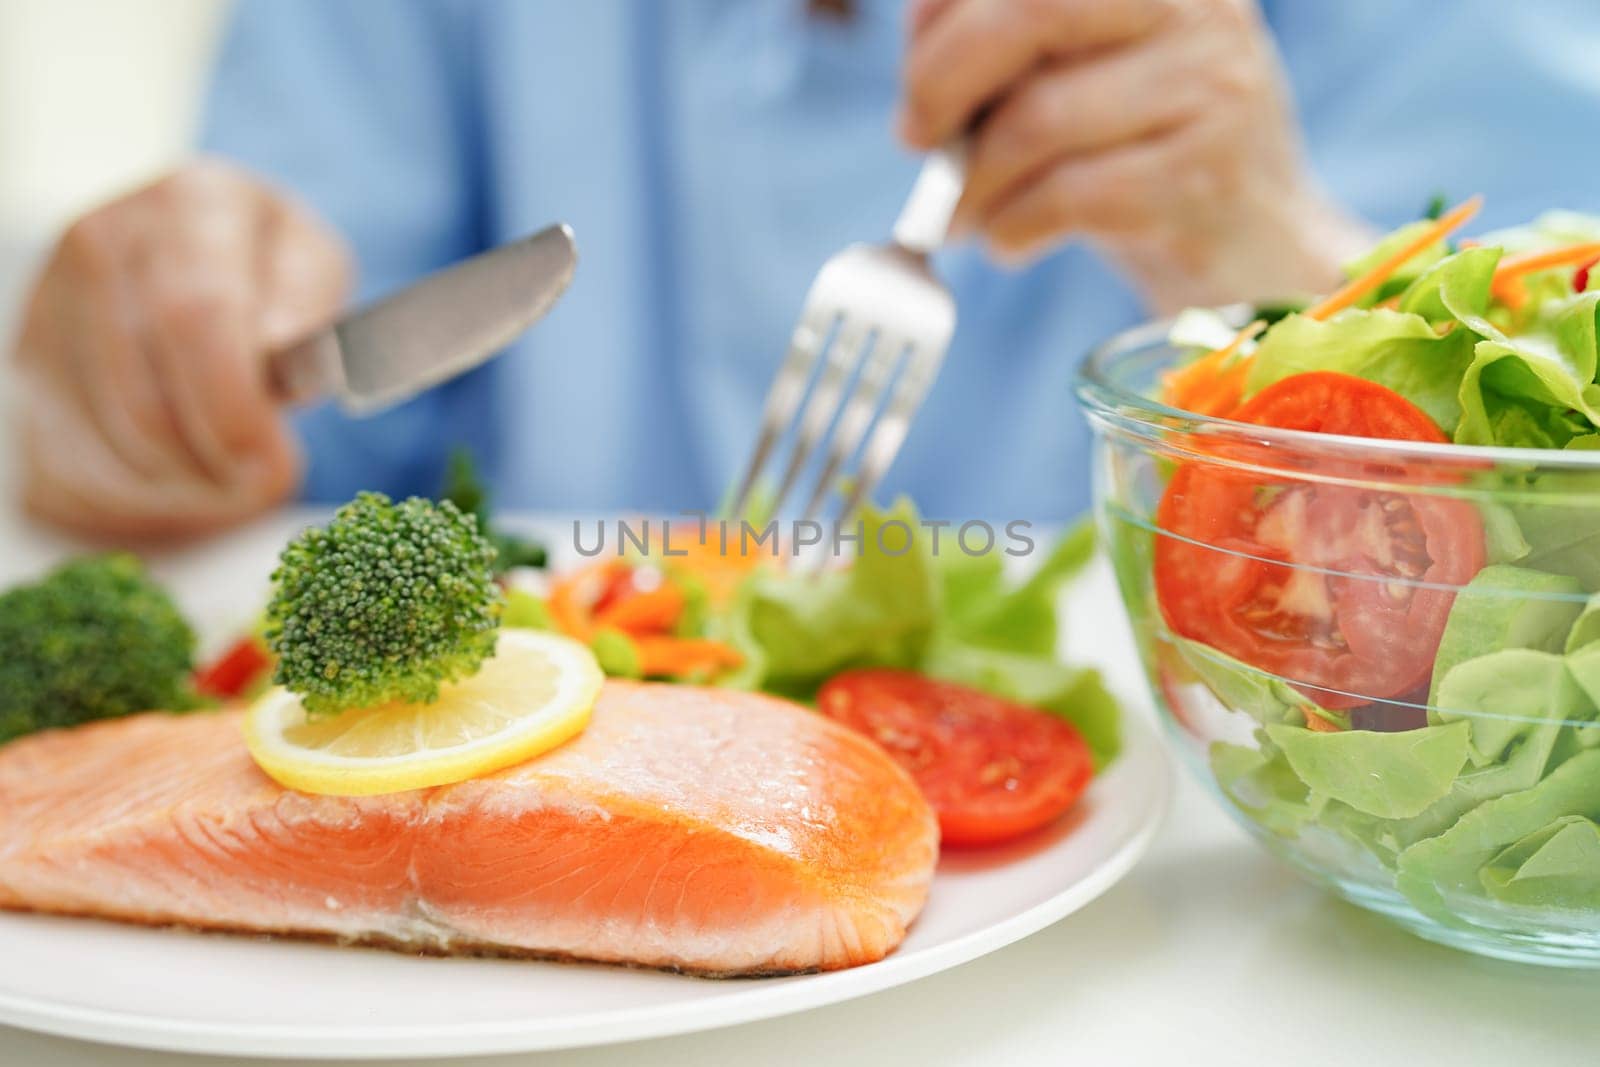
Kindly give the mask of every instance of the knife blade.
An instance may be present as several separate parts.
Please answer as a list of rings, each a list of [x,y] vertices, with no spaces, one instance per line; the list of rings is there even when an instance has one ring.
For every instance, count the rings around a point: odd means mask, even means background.
[[[484,363],[544,316],[568,286],[576,267],[576,250],[571,228],[559,223],[537,233],[454,264],[355,312],[290,346],[267,355],[268,386],[283,403],[303,404],[332,394],[350,414],[370,415]]]

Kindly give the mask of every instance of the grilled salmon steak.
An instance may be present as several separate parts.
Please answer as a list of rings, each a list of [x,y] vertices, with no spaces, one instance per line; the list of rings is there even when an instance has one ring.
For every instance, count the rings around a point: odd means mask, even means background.
[[[488,777],[433,789],[363,798],[314,796],[285,790],[260,772],[244,749],[239,712],[176,716],[154,713],[26,737],[0,749],[0,908],[94,916],[145,923],[329,938],[431,953],[486,953],[598,960],[721,975],[770,974],[842,968],[877,960],[896,948],[925,899],[938,851],[935,817],[909,778],[868,740],[785,701],[736,691],[607,682],[587,731],[554,752]]]

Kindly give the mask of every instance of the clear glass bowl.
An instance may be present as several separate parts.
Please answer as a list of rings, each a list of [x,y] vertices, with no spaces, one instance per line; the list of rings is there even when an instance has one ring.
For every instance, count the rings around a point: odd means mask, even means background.
[[[1098,518],[1156,702],[1186,761],[1263,844],[1314,880],[1432,940],[1494,956],[1600,967],[1600,610],[1587,611],[1600,582],[1600,452],[1474,448],[1279,430],[1183,413],[1149,398],[1177,357],[1160,322],[1117,336],[1089,357],[1076,390],[1094,431],[1094,491]]]

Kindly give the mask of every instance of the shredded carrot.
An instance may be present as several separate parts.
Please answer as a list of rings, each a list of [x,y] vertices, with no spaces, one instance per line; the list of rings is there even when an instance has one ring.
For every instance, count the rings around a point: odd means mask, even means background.
[[[681,618],[686,602],[685,594],[677,585],[669,581],[665,581],[654,589],[624,595],[595,613],[594,622],[599,626],[612,627],[635,636],[653,633],[669,633]]]
[[[715,606],[729,602],[748,574],[764,562],[775,562],[777,557],[770,547],[772,543],[769,537],[765,549],[752,545],[752,538],[743,538],[740,524],[729,520],[724,528],[708,524],[704,545],[697,540],[690,540],[682,556],[678,556],[675,537],[674,558],[665,561],[670,571],[691,576],[704,587]],[[726,552],[722,543],[725,537]]]
[[[1526,285],[1520,277],[1513,276],[1500,281],[1491,281],[1491,292],[1495,299],[1512,311],[1520,311],[1526,306],[1529,297]]]
[[[1375,291],[1409,260],[1435,243],[1444,239],[1476,215],[1482,204],[1482,196],[1475,196],[1442,215],[1416,237],[1369,270],[1303,312],[1309,318],[1324,320],[1340,311],[1352,306],[1369,293]]]
[[[570,636],[586,642],[594,636],[595,624],[592,614],[594,605],[619,574],[628,570],[627,564],[620,560],[607,560],[589,565],[560,578],[552,584],[548,599],[548,606],[552,619],[560,630]]]
[[[1513,310],[1521,309],[1528,300],[1527,290],[1522,278],[1528,274],[1559,267],[1577,267],[1600,255],[1600,242],[1584,242],[1557,248],[1532,251],[1506,257],[1498,264],[1491,282],[1491,292],[1500,302]]]
[[[1556,267],[1577,266],[1587,260],[1600,256],[1600,242],[1585,242],[1556,248],[1523,253],[1507,257],[1500,262],[1495,271],[1495,279],[1525,274]]]
[[[1237,363],[1221,372],[1192,395],[1184,406],[1185,410],[1208,416],[1224,416],[1239,406],[1242,401],[1250,364],[1247,359]]]
[[[1242,396],[1243,376],[1239,367],[1228,367],[1229,363],[1245,344],[1261,333],[1266,327],[1264,320],[1255,320],[1242,329],[1225,345],[1168,374],[1163,381],[1166,403],[1182,410],[1203,414],[1221,414],[1237,405],[1237,395],[1232,404],[1223,403],[1236,383]]]
[[[1308,709],[1304,713],[1307,729],[1313,732],[1341,732],[1340,725]]]
[[[1240,352],[1245,344],[1266,328],[1259,319],[1241,330],[1228,344],[1167,375],[1163,382],[1163,398],[1170,406],[1201,415],[1225,415],[1239,405],[1253,354]],[[1378,288],[1414,256],[1447,237],[1476,215],[1481,207],[1482,197],[1477,195],[1440,216],[1407,243],[1373,267],[1301,313],[1308,318],[1323,320],[1353,305]],[[1384,304],[1396,306],[1398,300]]]
[[[658,635],[634,637],[642,673],[651,677],[679,677],[695,675],[709,675],[743,664],[743,656],[738,650],[722,642],[704,638],[682,638]]]

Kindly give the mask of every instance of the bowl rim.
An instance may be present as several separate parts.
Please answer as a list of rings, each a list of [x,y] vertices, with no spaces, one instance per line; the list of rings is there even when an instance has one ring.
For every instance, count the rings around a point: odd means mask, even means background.
[[[1136,351],[1160,347],[1172,348],[1167,339],[1176,315],[1145,322],[1119,332],[1094,346],[1079,363],[1072,390],[1087,415],[1115,423],[1132,424],[1159,431],[1175,430],[1221,436],[1247,436],[1251,441],[1313,451],[1353,450],[1391,457],[1459,463],[1476,462],[1567,470],[1600,471],[1600,450],[1571,450],[1409,441],[1279,428],[1188,412],[1112,383],[1105,373],[1117,360]],[[1243,326],[1255,312],[1253,305],[1238,303],[1211,308],[1232,326]]]

